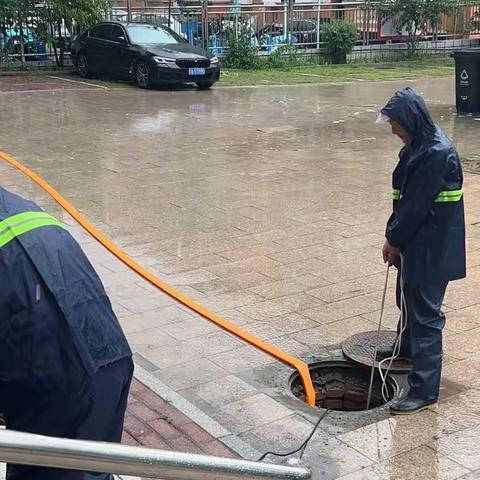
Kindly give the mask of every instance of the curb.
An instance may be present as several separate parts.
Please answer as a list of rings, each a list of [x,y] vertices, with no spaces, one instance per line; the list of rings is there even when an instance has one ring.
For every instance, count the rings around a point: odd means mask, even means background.
[[[256,460],[260,457],[261,453],[252,447],[239,437],[231,432],[176,392],[150,373],[136,362],[135,363],[134,377],[146,386],[164,400],[173,406],[212,436],[242,458],[249,460]]]

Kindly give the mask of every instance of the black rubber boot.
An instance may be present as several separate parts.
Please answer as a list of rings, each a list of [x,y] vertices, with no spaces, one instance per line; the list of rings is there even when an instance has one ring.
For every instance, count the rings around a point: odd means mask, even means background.
[[[391,358],[393,355],[393,346],[387,346],[385,347],[379,347],[377,351],[377,355],[376,356],[377,360],[382,360],[386,358]],[[398,358],[403,358],[410,359],[410,355],[409,355],[401,349]]]
[[[407,397],[390,406],[390,413],[394,415],[409,415],[414,414],[433,407],[437,404],[437,399],[427,401],[419,399],[411,398],[407,394]]]

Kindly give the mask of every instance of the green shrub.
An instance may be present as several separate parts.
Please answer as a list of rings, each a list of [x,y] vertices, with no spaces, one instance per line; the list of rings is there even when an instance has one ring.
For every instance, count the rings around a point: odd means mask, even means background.
[[[227,31],[227,37],[228,47],[224,64],[227,68],[242,69],[253,69],[258,67],[258,46],[255,45],[253,40],[251,28],[247,26],[241,26],[237,31],[233,28],[229,28]]]
[[[322,31],[322,41],[324,44],[327,56],[331,63],[346,63],[346,58],[347,54],[351,53],[357,40],[357,32],[354,26],[344,21],[335,21],[330,23],[325,24]]]
[[[269,67],[278,68],[292,66],[296,66],[300,64],[301,60],[295,47],[291,45],[282,45],[275,49],[268,57],[267,64]]]

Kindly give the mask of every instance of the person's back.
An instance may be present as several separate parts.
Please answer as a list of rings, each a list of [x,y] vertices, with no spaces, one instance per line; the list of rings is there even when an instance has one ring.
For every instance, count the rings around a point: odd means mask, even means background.
[[[54,436],[112,441],[120,441],[127,396],[132,373],[131,352],[100,279],[77,243],[60,222],[41,210],[37,205],[7,191],[0,187],[0,274],[3,282],[0,292],[0,409],[5,415],[7,428]],[[13,467],[7,473],[7,479],[39,478],[84,479],[83,473]],[[108,403],[92,402],[92,390],[99,389],[98,378],[112,391],[103,399]],[[110,395],[114,412],[96,412],[107,409]],[[104,424],[98,419],[105,416]],[[121,373],[113,378],[113,373]]]

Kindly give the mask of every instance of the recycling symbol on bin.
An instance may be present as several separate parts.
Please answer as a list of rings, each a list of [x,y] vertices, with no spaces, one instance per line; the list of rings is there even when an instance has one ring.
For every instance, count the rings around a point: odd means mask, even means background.
[[[468,74],[466,70],[463,70],[460,75],[460,78],[465,81],[469,79],[469,78]]]

